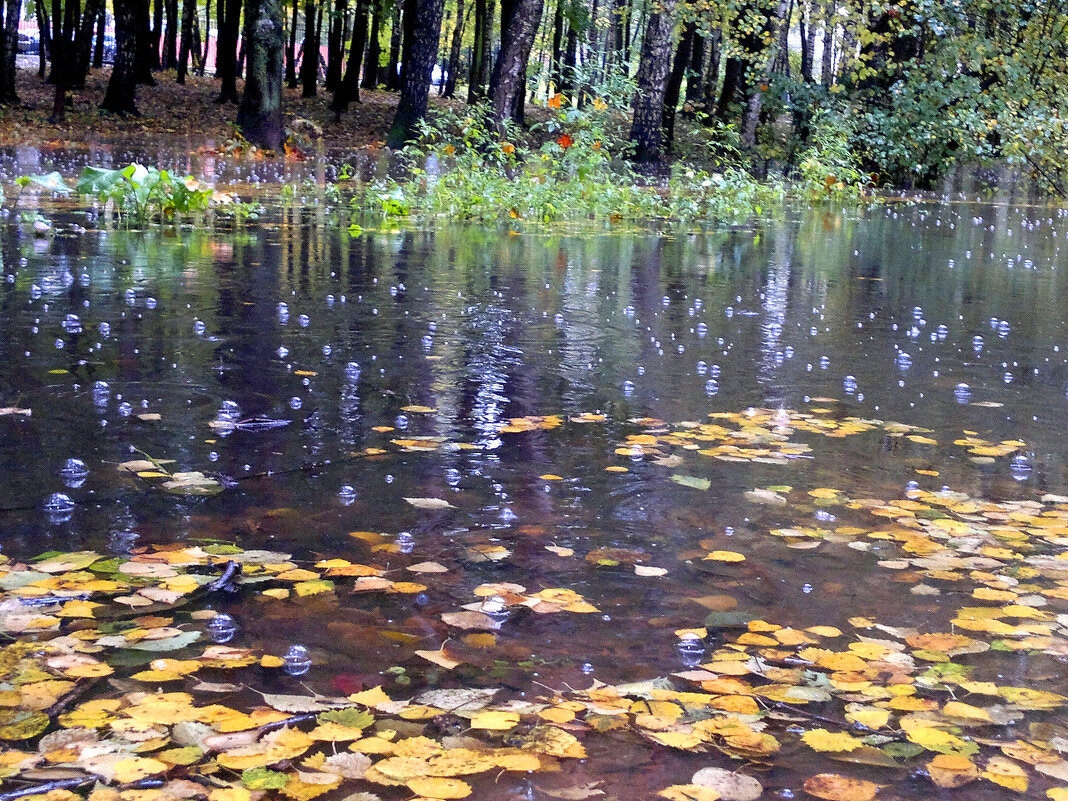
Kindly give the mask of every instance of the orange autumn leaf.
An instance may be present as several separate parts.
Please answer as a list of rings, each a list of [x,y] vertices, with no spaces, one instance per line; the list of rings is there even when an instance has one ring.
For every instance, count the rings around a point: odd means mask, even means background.
[[[573,145],[574,141],[571,136],[567,134],[563,134],[556,140],[557,144],[561,146],[565,150],[569,148]]]

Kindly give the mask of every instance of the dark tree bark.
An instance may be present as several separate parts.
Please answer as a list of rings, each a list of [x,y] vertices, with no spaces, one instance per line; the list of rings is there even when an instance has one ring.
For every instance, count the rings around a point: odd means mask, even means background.
[[[101,69],[103,65],[103,57],[106,27],[106,10],[102,7],[98,15],[96,22],[96,32],[93,50],[92,65],[94,69]]]
[[[755,148],[757,131],[762,106],[763,96],[772,72],[779,57],[779,51],[784,45],[772,46],[772,52],[767,59],[767,64],[758,84],[751,88],[747,103],[740,136],[742,147],[749,149]],[[784,28],[788,23],[788,0],[780,0],[774,8],[770,9],[764,28],[766,41],[774,41],[777,37],[776,27],[781,23]]]
[[[80,10],[77,0],[68,0],[61,6],[60,0],[53,0],[52,25],[52,66],[50,78],[55,87],[53,107],[50,122],[59,123],[64,121],[67,101],[67,90],[71,80],[74,30],[74,26]]]
[[[175,69],[177,65],[179,15],[178,8],[178,0],[166,0],[165,4],[166,24],[166,33],[164,38],[162,62],[164,69]]]
[[[363,78],[360,87],[371,91],[377,88],[381,56],[381,47],[380,38],[382,18],[382,0],[371,0],[372,8],[371,26],[364,66]]]
[[[350,102],[360,103],[360,72],[363,59],[368,31],[368,12],[366,0],[357,0],[353,32],[344,76],[336,90],[330,107],[338,117],[347,110]]]
[[[114,0],[116,50],[115,61],[101,108],[119,115],[138,115],[135,99],[137,80],[138,36],[141,31],[137,18],[138,14],[138,0]]]
[[[298,85],[296,66],[296,34],[299,10],[299,4],[298,0],[292,0],[292,11],[288,33],[286,49],[286,73],[285,78],[287,87],[294,90]]]
[[[196,15],[196,0],[183,0],[181,31],[181,43],[177,66],[177,83],[181,84],[185,83],[191,49],[193,44],[193,26]]]
[[[691,21],[685,25],[677,47],[673,65],[665,86],[664,103],[662,119],[662,124],[665,150],[670,151],[673,141],[677,107],[680,99],[682,82],[690,66],[694,41],[696,34],[696,22]]]
[[[104,5],[102,0],[86,0],[81,21],[74,36],[72,57],[73,61],[70,72],[70,84],[72,89],[83,89],[90,66],[92,55],[93,34],[95,25]]]
[[[164,22],[165,0],[155,0],[152,11],[151,48],[152,54],[151,69],[157,70],[161,67],[160,54],[160,47],[162,40],[163,26]]]
[[[2,25],[0,25],[0,105],[19,103],[16,87],[16,66],[18,25],[21,13],[21,0],[7,0],[0,9],[2,16]]]
[[[420,0],[403,0],[402,4],[401,27],[402,36],[401,40],[400,63],[399,79],[401,88],[404,86],[414,40],[416,28],[419,21],[418,17]],[[434,61],[436,61],[437,46],[435,45]]]
[[[675,5],[674,0],[663,0],[649,16],[646,28],[637,75],[637,90],[633,103],[634,110],[630,138],[635,147],[634,159],[640,163],[655,163],[661,161],[663,154],[663,119],[666,83],[671,63],[671,50]]]
[[[428,103],[428,95],[433,67],[436,61],[444,0],[419,0],[415,12],[418,23],[414,27],[412,42],[408,54],[404,80],[396,114],[386,140],[387,147],[399,148],[411,139],[416,124],[424,117]]]
[[[282,98],[284,30],[281,0],[248,0],[245,10],[246,78],[244,91],[237,117],[237,123],[246,139],[254,145],[281,153],[284,137],[284,131],[281,102]]]
[[[40,42],[38,58],[39,63],[38,72],[40,78],[45,78],[46,74],[47,60],[51,51],[50,23],[46,5],[43,0],[35,0],[35,10],[39,25]]]
[[[686,91],[685,95],[686,103],[691,110],[684,110],[684,116],[692,117],[704,101],[703,87],[704,65],[707,57],[706,44],[706,37],[698,31],[694,36],[689,63],[686,70]]]
[[[836,11],[836,3],[831,0],[824,4],[824,24],[823,47],[821,61],[821,83],[825,86],[830,86],[833,81],[833,56],[835,33],[835,25],[834,18]]]
[[[464,9],[464,0],[456,0],[456,22],[452,32],[451,43],[444,85],[442,93],[443,97],[451,98],[455,96],[457,77],[459,71],[462,42],[465,24]]]
[[[315,0],[306,0],[305,9],[305,34],[302,49],[302,58],[300,70],[303,97],[315,97],[317,90],[317,83],[319,64],[320,42],[321,8],[317,16]]]
[[[579,40],[578,31],[573,20],[568,23],[568,29],[566,37],[566,43],[559,87],[560,93],[569,93],[574,89],[576,72],[578,61],[578,50]]]
[[[335,0],[333,11],[328,20],[327,51],[327,67],[324,81],[324,85],[327,91],[335,91],[340,83],[341,77],[345,30],[348,13],[348,0]]]
[[[816,27],[813,23],[812,16],[813,0],[802,0],[799,6],[799,31],[802,42],[800,67],[802,80],[808,83],[813,83],[814,52],[816,33]]]
[[[489,92],[493,119],[502,132],[505,123],[510,120],[519,121],[518,107],[525,94],[526,87],[525,78],[527,64],[536,33],[540,24],[544,0],[515,0],[510,4],[509,13],[505,15],[505,6],[502,2],[502,40],[490,82]]]
[[[491,0],[475,0],[475,24],[472,57],[469,74],[469,86],[467,102],[472,105],[485,97],[489,75],[491,54],[491,45],[495,3]]]
[[[722,121],[726,121],[732,104],[743,95],[746,81],[747,62],[741,58],[730,56],[726,59],[723,82],[716,108],[716,116]]]
[[[550,82],[556,91],[560,90],[562,75],[563,44],[565,23],[564,12],[564,0],[557,0],[553,20],[549,78]]]
[[[238,102],[237,81],[238,68],[237,60],[240,25],[241,0],[217,0],[218,28],[216,48],[216,74],[220,81],[220,95],[216,98],[215,103]]]
[[[212,0],[205,0],[205,26],[203,42],[203,47],[200,51],[200,69],[199,73],[202,77],[205,73],[211,41],[211,6]],[[195,19],[195,26],[200,24]]]
[[[703,82],[703,103],[706,113],[712,114],[715,110],[719,77],[719,71],[721,56],[721,41],[722,35],[720,29],[715,29],[707,39],[706,46],[708,53],[707,62],[704,67]]]
[[[399,91],[401,86],[400,77],[400,58],[403,35],[402,21],[403,11],[403,0],[395,0],[391,14],[391,31],[387,70],[385,83],[387,91]]]
[[[158,50],[156,46],[152,29],[152,11],[149,0],[138,0],[136,7],[136,14],[135,21],[138,27],[137,36],[137,53],[135,66],[138,83],[154,86],[156,82],[152,74],[158,63]]]

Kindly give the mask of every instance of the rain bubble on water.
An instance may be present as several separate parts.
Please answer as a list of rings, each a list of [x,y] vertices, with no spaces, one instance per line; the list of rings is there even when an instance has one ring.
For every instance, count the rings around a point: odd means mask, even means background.
[[[90,472],[87,466],[83,460],[76,458],[69,458],[59,470],[59,475],[64,479],[64,483],[69,487],[73,488],[77,488],[83,485]]]
[[[690,668],[696,667],[703,659],[706,652],[706,648],[703,640],[692,634],[687,633],[679,637],[676,643],[675,649],[680,661],[685,667]]]
[[[283,667],[286,673],[291,676],[299,676],[307,674],[312,666],[312,662],[307,648],[301,645],[294,644],[288,650],[283,657]]]
[[[970,387],[967,383],[958,383],[954,390],[954,395],[958,403],[963,404],[969,403],[972,395]]]
[[[131,415],[133,410],[132,405],[128,402],[124,402],[120,403],[118,407],[118,412],[120,416],[127,417]]]
[[[1022,454],[1018,454],[1011,459],[1010,467],[1010,471],[1014,479],[1019,482],[1026,481],[1031,475],[1033,471],[1033,467],[1028,457]]]
[[[339,489],[338,496],[341,503],[346,506],[350,505],[355,502],[357,495],[355,488],[351,485],[345,484]]]
[[[289,349],[283,345],[280,345],[276,351],[277,355],[280,359],[285,359],[289,353]]]
[[[504,598],[498,595],[494,595],[485,599],[482,603],[479,610],[493,621],[499,627],[512,615]]]
[[[207,625],[208,634],[214,643],[223,644],[232,640],[236,633],[238,627],[236,622],[233,617],[227,614],[216,614]]]
[[[397,534],[395,541],[395,544],[399,552],[407,554],[412,552],[415,544],[414,538],[409,531],[402,531]]]
[[[298,410],[302,407],[303,403],[302,399],[294,395],[289,401],[290,408],[294,410]]]
[[[83,332],[83,327],[80,319],[78,315],[72,313],[66,315],[61,325],[64,330],[69,334],[77,334]]]
[[[306,314],[301,314],[298,319],[298,321],[301,327],[307,327],[310,323],[310,317]]]
[[[852,395],[857,391],[857,381],[855,377],[851,375],[847,375],[843,381],[843,389],[847,394]]]
[[[49,518],[50,522],[57,523],[67,522],[72,516],[75,506],[74,502],[69,495],[62,493],[53,493],[45,502],[43,507]]]

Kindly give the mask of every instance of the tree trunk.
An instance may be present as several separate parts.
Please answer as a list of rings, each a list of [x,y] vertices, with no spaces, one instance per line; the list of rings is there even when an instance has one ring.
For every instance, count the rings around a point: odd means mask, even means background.
[[[824,30],[821,69],[821,83],[825,86],[831,86],[833,79],[833,49],[835,34],[835,23],[834,19],[837,9],[833,0],[829,0],[824,6]]]
[[[335,0],[333,11],[328,21],[327,52],[327,67],[324,82],[325,89],[332,92],[336,90],[341,80],[342,63],[344,44],[345,23],[348,13],[348,0]]]
[[[218,28],[216,47],[216,75],[221,79],[220,94],[216,99],[216,103],[238,102],[237,83],[237,55],[240,30],[239,22],[240,18],[241,0],[217,0]]]
[[[152,17],[151,43],[151,62],[150,66],[152,70],[157,70],[161,67],[160,54],[160,45],[161,45],[164,20],[165,0],[155,0]]]
[[[139,49],[137,41],[141,26],[138,21],[138,0],[114,0],[116,51],[115,60],[101,109],[120,115],[138,115],[135,99],[137,80],[137,63]]]
[[[744,59],[732,56],[728,56],[724,70],[724,78],[716,108],[716,116],[722,121],[726,121],[731,106],[739,96],[743,94],[746,81],[747,64]]]
[[[360,103],[360,72],[362,64],[368,31],[368,12],[366,0],[357,0],[357,4],[352,36],[345,73],[335,93],[330,107],[340,119],[340,113],[347,111],[350,102]]]
[[[178,31],[178,0],[166,0],[165,6],[166,20],[166,32],[163,49],[163,69],[173,69],[177,67]]]
[[[680,99],[682,82],[690,66],[694,41],[696,34],[696,22],[691,21],[685,25],[683,32],[678,43],[672,68],[665,85],[662,124],[665,150],[670,151],[674,136],[674,128],[678,103]]]
[[[361,83],[361,88],[372,90],[376,89],[378,85],[378,74],[381,57],[381,46],[380,39],[382,16],[382,0],[371,0],[373,6],[370,31],[365,61],[363,79]]]
[[[298,0],[292,0],[292,11],[287,39],[286,52],[286,72],[285,77],[286,85],[291,89],[295,89],[298,85],[296,66],[296,33],[299,14],[299,4]]]
[[[442,93],[443,97],[451,98],[455,96],[457,77],[459,71],[462,41],[465,24],[464,9],[464,0],[456,0],[456,22],[452,34],[448,65],[446,72],[444,88]]]
[[[205,26],[203,42],[203,47],[200,51],[200,69],[199,73],[202,77],[205,73],[211,42],[211,4],[212,0],[205,0]],[[199,28],[199,22],[195,18],[195,25]]]
[[[387,137],[386,144],[392,148],[399,148],[411,139],[416,124],[424,117],[428,103],[428,96],[433,67],[436,62],[444,0],[419,0],[415,12],[417,22],[414,26],[411,46],[408,53],[404,82],[402,86],[396,114]]]
[[[686,70],[686,91],[685,95],[686,105],[689,109],[684,109],[684,116],[693,117],[696,111],[703,104],[703,85],[704,67],[707,55],[706,48],[706,37],[699,32],[694,35],[689,63]]]
[[[571,93],[575,86],[575,79],[578,63],[578,47],[579,43],[578,32],[573,21],[569,21],[560,83],[559,88],[560,93]]]
[[[302,57],[300,73],[303,90],[301,95],[306,98],[315,96],[317,92],[317,82],[319,65],[321,10],[317,16],[315,0],[306,0],[305,7],[305,34],[302,49]]]
[[[403,0],[402,4],[401,27],[402,34],[401,43],[399,80],[401,88],[405,85],[406,72],[410,62],[411,50],[414,40],[416,28],[419,22],[419,10],[420,0]],[[436,62],[437,45],[435,45],[434,59]]]
[[[80,10],[76,0],[69,0],[61,7],[60,0],[53,0],[52,64],[51,77],[55,87],[53,109],[49,121],[53,123],[60,123],[65,121],[67,90],[70,80],[73,30],[74,20]]]
[[[3,24],[0,28],[0,105],[19,103],[16,87],[16,68],[18,24],[21,16],[21,0],[6,0],[2,9],[3,19]]]
[[[715,29],[707,39],[706,48],[708,50],[707,63],[704,68],[703,81],[703,105],[707,114],[713,114],[716,107],[716,101],[719,78],[719,71],[721,56],[721,44],[722,34],[720,29]]]
[[[92,57],[93,34],[96,22],[104,5],[102,0],[86,0],[86,4],[83,10],[82,19],[75,34],[73,46],[73,61],[70,74],[70,86],[75,89],[84,89]]]
[[[502,132],[507,121],[518,119],[518,104],[525,94],[525,80],[526,68],[536,32],[540,24],[544,0],[514,0],[505,25],[505,7],[502,2],[502,41],[491,78],[489,92],[494,122]]]
[[[390,91],[399,91],[401,87],[400,76],[400,66],[401,48],[403,36],[402,21],[404,4],[402,0],[396,0],[392,13],[390,44],[388,60],[386,83],[386,89]]]
[[[284,135],[281,101],[282,97],[284,32],[281,0],[248,0],[245,13],[246,78],[244,91],[237,117],[237,123],[246,139],[254,145],[281,153]]]
[[[103,65],[103,55],[105,39],[106,23],[106,9],[101,7],[96,23],[96,33],[92,61],[93,69],[101,69]]]
[[[750,95],[747,100],[740,137],[743,148],[750,150],[756,147],[756,137],[764,93],[767,89],[770,76],[779,57],[779,47],[773,45],[772,53],[768,56],[764,71],[756,85],[751,87]],[[781,23],[784,27],[788,24],[788,0],[780,0],[777,6],[767,18],[764,28],[766,32],[765,41],[774,41],[776,37],[776,26]]]
[[[554,90],[559,91],[562,75],[562,66],[564,31],[564,0],[557,0],[553,20],[549,78]]]
[[[662,0],[648,18],[636,80],[637,89],[633,103],[634,110],[630,138],[635,147],[634,159],[640,163],[658,163],[662,157],[663,133],[662,129],[666,83],[671,63],[671,48],[674,25],[675,0]]]
[[[816,31],[812,13],[814,0],[802,0],[799,10],[799,31],[802,42],[801,55],[801,71],[802,79],[807,83],[813,83],[813,73]]]
[[[177,66],[177,83],[184,84],[186,77],[189,59],[193,41],[193,23],[196,16],[196,0],[183,0],[181,31],[181,43]]]
[[[40,44],[38,58],[39,63],[38,72],[40,78],[44,79],[46,75],[47,58],[51,50],[51,38],[49,33],[50,25],[46,6],[43,0],[35,0],[35,10],[39,25]]]
[[[490,67],[492,31],[495,8],[494,0],[475,0],[475,26],[469,79],[468,104],[473,104],[485,97]]]

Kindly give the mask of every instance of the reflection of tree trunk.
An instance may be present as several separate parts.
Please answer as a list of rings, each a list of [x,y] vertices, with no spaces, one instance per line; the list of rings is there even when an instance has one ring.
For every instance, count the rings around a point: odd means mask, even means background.
[[[667,77],[671,66],[671,47],[674,24],[675,0],[663,0],[649,16],[636,79],[637,89],[633,103],[633,119],[629,138],[635,147],[634,159],[640,163],[655,163],[662,158],[664,103]]]
[[[414,9],[418,24],[413,25],[411,45],[407,50],[404,79],[396,113],[386,141],[387,146],[394,148],[400,147],[411,139],[416,125],[425,115],[432,72],[437,56],[444,0],[419,0]]]
[[[114,0],[116,50],[115,61],[101,108],[116,114],[139,114],[135,104],[136,78],[136,64],[138,53],[138,45],[137,40],[140,27],[137,21],[137,10],[138,0]]]
[[[187,72],[187,67],[193,42],[193,24],[196,14],[196,0],[183,0],[181,38],[181,44],[177,67],[177,80],[178,84],[184,84]]]
[[[0,104],[13,104],[19,101],[16,89],[15,79],[16,75],[17,40],[18,25],[21,14],[21,0],[6,0],[3,9],[3,24],[0,30]]]
[[[674,136],[674,130],[678,103],[680,99],[682,82],[690,66],[693,47],[696,34],[696,22],[691,21],[685,25],[677,47],[672,69],[665,86],[665,92],[662,122],[665,149],[670,151]]]
[[[444,87],[442,96],[448,98],[454,97],[459,69],[463,34],[465,25],[464,8],[464,0],[456,0],[456,21],[453,31]]]
[[[372,90],[378,86],[378,72],[380,67],[381,51],[380,39],[382,16],[382,0],[372,0],[373,10],[369,37],[361,86],[362,88]]]
[[[281,103],[283,72],[283,55],[284,35],[281,0],[248,0],[245,11],[246,81],[237,120],[243,134],[252,144],[275,151],[281,151],[284,137]]]
[[[493,118],[500,128],[507,120],[517,120],[519,116],[519,105],[525,92],[525,82],[526,68],[536,32],[540,24],[544,0],[514,0],[502,36],[501,46],[494,67],[489,89]],[[502,25],[505,25],[504,5],[502,3]]]
[[[335,93],[330,107],[338,116],[346,110],[350,102],[360,102],[360,72],[365,49],[368,30],[368,13],[366,0],[357,0],[357,4],[352,37],[345,74]]]

